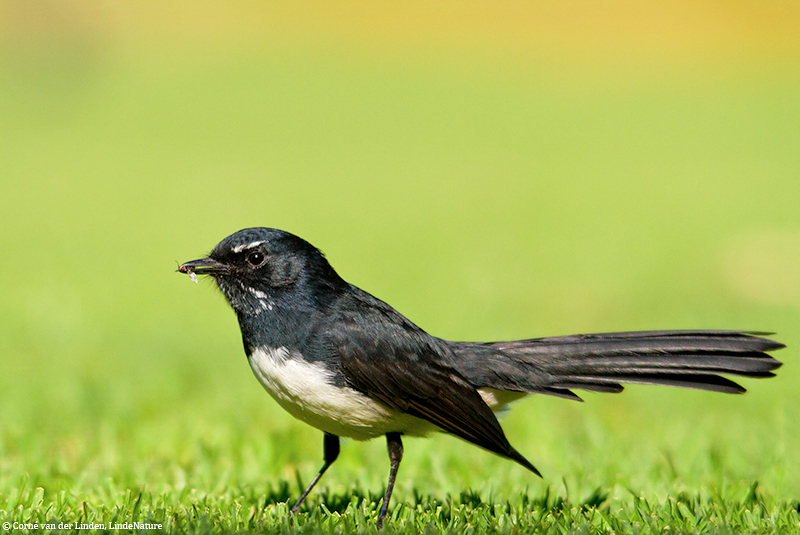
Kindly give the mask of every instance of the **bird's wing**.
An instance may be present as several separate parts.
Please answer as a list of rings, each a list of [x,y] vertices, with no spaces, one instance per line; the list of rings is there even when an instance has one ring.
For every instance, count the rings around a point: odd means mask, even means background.
[[[340,367],[348,386],[393,409],[429,421],[444,430],[472,443],[513,460],[539,475],[539,471],[510,445],[494,414],[475,389],[453,368],[446,364],[446,342],[433,338],[386,304],[367,294],[358,292],[336,315],[335,328],[328,331],[327,337],[330,349],[338,355]]]

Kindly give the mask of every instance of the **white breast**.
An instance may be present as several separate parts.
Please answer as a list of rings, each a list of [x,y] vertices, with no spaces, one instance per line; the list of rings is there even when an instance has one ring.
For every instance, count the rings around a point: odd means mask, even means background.
[[[313,363],[303,360],[300,355],[293,355],[284,347],[255,349],[249,357],[251,367],[256,377],[262,385],[283,408],[293,416],[321,430],[335,435],[362,440],[373,438],[391,432],[401,432],[408,435],[423,435],[438,428],[426,421],[395,411],[376,402],[352,388],[334,386],[331,373],[320,363]]]

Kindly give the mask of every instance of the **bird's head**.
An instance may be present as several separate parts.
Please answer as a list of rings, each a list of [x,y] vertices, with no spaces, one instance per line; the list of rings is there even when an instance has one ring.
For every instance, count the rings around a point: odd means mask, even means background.
[[[241,315],[257,315],[278,305],[309,306],[328,299],[346,284],[336,273],[319,250],[304,240],[290,233],[270,228],[248,228],[235,233],[222,240],[207,257],[182,264],[179,268],[180,272],[192,275],[208,275],[214,278],[218,286],[236,312]]]

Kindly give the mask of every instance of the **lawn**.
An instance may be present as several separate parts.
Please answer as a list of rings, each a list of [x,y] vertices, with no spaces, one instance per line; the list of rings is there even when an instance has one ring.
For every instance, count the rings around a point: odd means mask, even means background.
[[[211,284],[174,273],[178,263],[205,255],[220,239],[245,226],[273,226],[297,233],[322,249],[342,277],[385,300],[434,335],[465,340],[497,340],[589,332],[684,328],[726,328],[770,331],[788,347],[774,355],[786,363],[775,379],[742,381],[748,392],[740,396],[635,386],[618,395],[585,394],[583,403],[538,396],[519,401],[501,422],[512,444],[543,472],[540,480],[520,467],[448,436],[407,440],[386,532],[557,533],[793,533],[800,530],[800,383],[795,371],[800,338],[800,44],[797,8],[790,3],[700,9],[679,1],[670,8],[640,8],[617,1],[609,12],[509,2],[497,8],[412,5],[408,10],[353,5],[315,10],[244,3],[237,7],[173,5],[170,11],[132,2],[105,8],[5,2],[0,20],[0,394],[0,524],[90,524],[161,523],[164,532],[342,533],[372,529],[389,468],[384,441],[343,443],[342,453],[292,524],[286,510],[322,463],[322,434],[285,414],[258,385],[245,360],[235,316]]]

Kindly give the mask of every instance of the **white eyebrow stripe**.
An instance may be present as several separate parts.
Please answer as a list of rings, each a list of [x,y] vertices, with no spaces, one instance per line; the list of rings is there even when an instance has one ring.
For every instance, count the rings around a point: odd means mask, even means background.
[[[233,252],[235,253],[239,253],[245,250],[257,247],[264,243],[264,241],[255,241],[257,242],[252,242],[248,244],[245,244],[239,245],[233,248]]]

